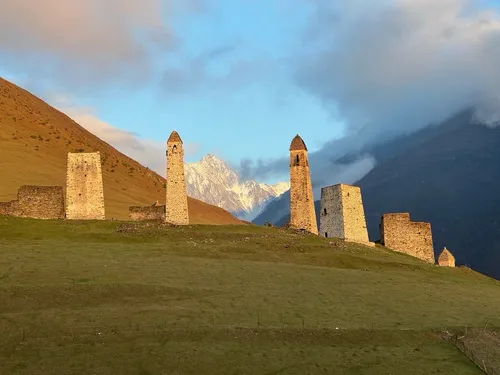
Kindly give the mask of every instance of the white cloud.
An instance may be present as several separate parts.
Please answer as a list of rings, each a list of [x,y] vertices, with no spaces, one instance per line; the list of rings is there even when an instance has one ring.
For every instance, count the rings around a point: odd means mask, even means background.
[[[168,10],[163,0],[18,0],[12,1],[0,1],[0,45],[4,65],[8,65],[13,71],[28,72],[38,78],[48,76],[66,84],[96,84],[119,76],[126,81],[135,82],[148,78],[152,64],[152,50],[164,50],[175,41],[171,29],[164,24],[162,17]]]
[[[352,135],[362,129],[357,139],[361,142],[414,130],[427,124],[440,122],[446,117],[466,107],[486,102],[491,103],[490,98],[500,95],[500,16],[497,10],[479,8],[476,2],[467,0],[385,0],[369,2],[363,0],[335,1],[310,0],[316,4],[317,12],[305,37],[306,44],[300,54],[297,78],[300,86],[317,96],[331,109],[338,112],[346,120]]]

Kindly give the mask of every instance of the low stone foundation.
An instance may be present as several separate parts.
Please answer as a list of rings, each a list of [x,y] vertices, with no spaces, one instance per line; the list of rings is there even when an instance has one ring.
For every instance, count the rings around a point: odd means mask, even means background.
[[[23,185],[18,191],[18,200],[7,202],[0,202],[0,215],[40,219],[64,219],[65,215],[64,208],[64,195],[63,188],[59,186],[41,186]]]
[[[133,206],[129,207],[129,218],[134,221],[158,220],[165,221],[166,209],[166,205],[155,205],[153,206]]]

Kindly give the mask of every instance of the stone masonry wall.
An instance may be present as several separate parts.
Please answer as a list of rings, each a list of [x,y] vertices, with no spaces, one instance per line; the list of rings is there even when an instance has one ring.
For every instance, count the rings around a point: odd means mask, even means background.
[[[321,209],[320,214],[320,226],[319,235],[323,237],[332,237],[344,239],[345,238],[344,231],[344,226],[341,191],[337,186],[322,187],[321,192],[321,201],[320,205]]]
[[[94,153],[68,153],[67,170],[66,209],[66,218],[73,220],[90,220],[94,219],[101,220],[105,219],[104,195],[103,190],[103,183],[100,154],[98,151]]]
[[[341,184],[322,188],[321,193],[320,230],[320,235],[324,237],[335,237],[343,239],[347,241],[365,244],[369,244],[369,241],[360,187]]]
[[[18,192],[18,200],[19,216],[24,217],[40,219],[64,219],[64,194],[63,187],[59,186],[22,186]]]
[[[438,262],[439,266],[446,267],[455,267],[455,259],[451,252],[445,247],[442,251],[438,258]]]
[[[189,220],[186,185],[185,178],[182,142],[179,137],[179,141],[169,141],[167,144],[167,170],[166,174],[167,179],[166,186],[166,211],[165,220],[166,222],[178,225],[185,225],[189,224]]]
[[[134,221],[157,220],[165,221],[165,212],[166,208],[165,204],[160,206],[133,206],[129,207],[129,218]]]
[[[318,234],[317,224],[314,205],[314,201],[307,152],[304,150],[292,150],[290,154],[290,226],[299,229],[304,229],[314,234]]]
[[[18,203],[17,199],[12,201],[4,202],[0,202],[0,216],[18,216],[19,212],[18,211]]]
[[[381,235],[381,243],[388,248],[397,251],[405,253],[431,263],[435,263],[435,259],[433,247],[431,224],[423,222],[414,222],[410,221],[410,213],[393,213],[391,214],[383,214],[380,225]]]
[[[41,186],[23,185],[18,191],[18,199],[10,202],[0,202],[0,215],[6,215],[20,217],[40,219],[64,219],[64,195],[63,188],[59,186]]]

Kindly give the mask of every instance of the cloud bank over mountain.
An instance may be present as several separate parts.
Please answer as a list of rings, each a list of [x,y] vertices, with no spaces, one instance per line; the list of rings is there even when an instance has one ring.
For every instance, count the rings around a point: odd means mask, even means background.
[[[369,171],[369,166],[373,161],[368,155],[351,165],[339,165],[336,160],[346,153],[361,149],[365,145],[415,131],[430,124],[437,124],[458,111],[471,106],[477,106],[479,118],[492,124],[498,124],[500,109],[500,16],[498,9],[484,7],[476,0],[383,0],[372,2],[361,0],[338,1],[306,0],[316,8],[305,33],[299,50],[289,61],[295,66],[294,79],[298,86],[321,101],[333,118],[345,125],[345,137],[339,140],[328,141],[320,150],[310,153],[313,183],[331,184],[350,167],[352,176]],[[245,176],[257,177],[288,172],[288,159],[284,158],[270,161],[243,161],[240,168]]]

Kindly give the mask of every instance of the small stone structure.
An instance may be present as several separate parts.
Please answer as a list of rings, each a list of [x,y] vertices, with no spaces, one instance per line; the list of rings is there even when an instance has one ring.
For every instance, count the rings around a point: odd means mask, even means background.
[[[167,149],[166,154],[167,158],[166,185],[166,208],[165,221],[172,224],[181,225],[185,225],[189,224],[189,219],[187,193],[185,180],[183,143],[178,133],[173,130],[167,142]]]
[[[66,218],[72,220],[105,220],[105,214],[103,183],[100,153],[94,152],[92,153],[68,153],[67,168],[66,209]]]
[[[134,221],[138,221],[155,220],[165,221],[166,207],[165,205],[154,205],[150,206],[133,206],[129,207],[129,218]]]
[[[435,260],[432,235],[431,224],[424,222],[414,222],[410,221],[410,213],[389,213],[382,216],[380,225],[381,239],[381,244],[390,249],[404,253],[434,264]]]
[[[438,262],[439,266],[448,267],[455,267],[455,259],[451,252],[445,247],[444,247],[438,259]]]
[[[18,216],[18,200],[12,200],[14,201],[0,202],[0,216]]]
[[[321,188],[320,235],[321,237],[336,237],[351,242],[374,246],[369,240],[360,187],[343,184],[339,184]]]
[[[18,191],[18,199],[10,202],[0,202],[0,215],[40,219],[64,219],[64,195],[63,188],[59,186],[43,186],[23,185]]]
[[[297,229],[303,229],[317,235],[318,231],[315,211],[313,194],[307,152],[307,148],[301,137],[297,134],[292,141],[289,149],[290,153],[290,227]]]

